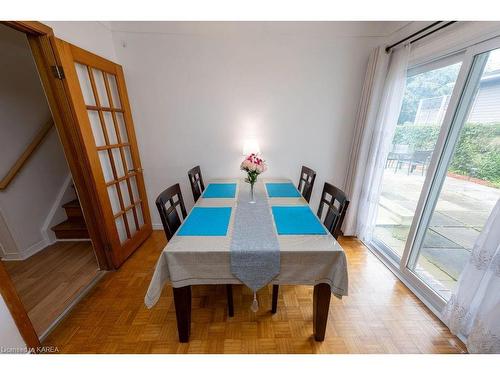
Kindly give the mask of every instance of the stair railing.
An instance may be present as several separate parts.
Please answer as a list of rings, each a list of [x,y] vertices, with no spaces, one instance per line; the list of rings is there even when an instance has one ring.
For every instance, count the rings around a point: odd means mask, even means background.
[[[0,182],[0,191],[6,189],[22,168],[30,158],[46,136],[54,124],[51,118],[41,129],[36,135],[32,141],[23,152]]]

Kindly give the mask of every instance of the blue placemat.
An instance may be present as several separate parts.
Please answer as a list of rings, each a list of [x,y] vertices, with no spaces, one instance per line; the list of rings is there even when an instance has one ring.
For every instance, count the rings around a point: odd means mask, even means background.
[[[236,183],[212,183],[207,186],[202,196],[204,198],[234,198],[236,193]]]
[[[292,183],[266,183],[266,187],[268,194],[269,198],[286,197],[300,197],[301,195],[296,188]]]
[[[232,207],[194,207],[189,215],[180,228],[177,234],[180,236],[225,236],[227,233]]]
[[[305,206],[272,206],[272,211],[278,234],[281,235],[323,235],[327,233],[317,217],[311,210],[309,206],[303,205]]]

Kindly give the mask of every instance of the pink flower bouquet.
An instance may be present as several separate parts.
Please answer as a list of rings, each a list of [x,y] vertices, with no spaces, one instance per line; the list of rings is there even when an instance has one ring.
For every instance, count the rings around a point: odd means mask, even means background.
[[[257,180],[258,175],[266,171],[267,167],[265,161],[259,157],[254,153],[252,153],[242,162],[240,168],[242,170],[247,172],[247,177],[245,181],[251,184],[252,188]]]

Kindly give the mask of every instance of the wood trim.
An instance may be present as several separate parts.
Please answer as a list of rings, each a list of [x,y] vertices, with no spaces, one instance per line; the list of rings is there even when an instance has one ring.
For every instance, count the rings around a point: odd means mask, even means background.
[[[6,304],[23,339],[26,344],[28,349],[35,350],[41,346],[41,344],[26,311],[4,266],[2,262],[0,262],[0,292]]]
[[[129,103],[123,69],[120,65],[117,65],[117,75],[116,80],[122,108],[125,110],[124,115],[125,124],[127,131],[131,154],[137,176],[136,181],[140,196],[145,198],[142,203],[143,217],[144,222],[150,232],[152,231],[152,225],[146,189],[144,181],[143,170],[139,156],[138,143],[136,137],[133,119],[132,118],[130,103]],[[123,79],[117,79],[119,75]]]
[[[0,182],[0,191],[6,189],[22,168],[33,154],[38,147],[42,142],[48,133],[54,125],[52,119],[45,124],[40,131],[36,134],[34,138],[24,151],[19,157],[4,177]]]
[[[107,112],[116,112],[123,113],[124,111],[123,109],[117,108],[105,107],[101,107],[94,105],[86,105],[86,108],[89,110],[97,111],[99,110]]]
[[[24,306],[21,301],[13,284],[1,261],[0,263],[0,292],[28,349],[35,350],[41,346],[40,341]],[[54,34],[52,29],[38,22],[24,21],[5,21],[4,24],[22,32],[28,33],[28,39],[31,35],[35,38],[43,38],[47,39]],[[55,111],[51,108],[53,113]],[[46,86],[42,83],[44,87]]]
[[[129,180],[131,177],[139,175],[138,174],[138,173],[134,171],[135,172],[129,172],[127,170],[125,176],[106,182],[106,186],[109,187],[109,186],[114,185],[120,182],[125,180]]]
[[[117,64],[100,56],[99,56],[81,48],[72,44],[71,45],[71,54],[74,60],[88,66],[96,68],[111,74],[116,75],[116,70]]]
[[[37,21],[0,21],[0,22],[17,30],[25,33],[29,35],[38,35],[53,36],[54,34],[52,28],[44,24]]]
[[[95,148],[99,151],[108,150],[106,149],[120,148],[130,146],[129,142],[121,143],[119,139],[118,143],[108,145],[98,146]]]

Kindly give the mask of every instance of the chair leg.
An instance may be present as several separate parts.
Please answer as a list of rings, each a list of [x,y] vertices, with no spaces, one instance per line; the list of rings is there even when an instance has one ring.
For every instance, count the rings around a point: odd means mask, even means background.
[[[233,317],[234,315],[234,309],[233,298],[232,285],[230,284],[226,284],[227,299],[228,311],[228,315],[229,317]]]
[[[273,314],[277,312],[277,308],[279,289],[279,285],[273,285],[272,296],[272,307],[271,311]]]

